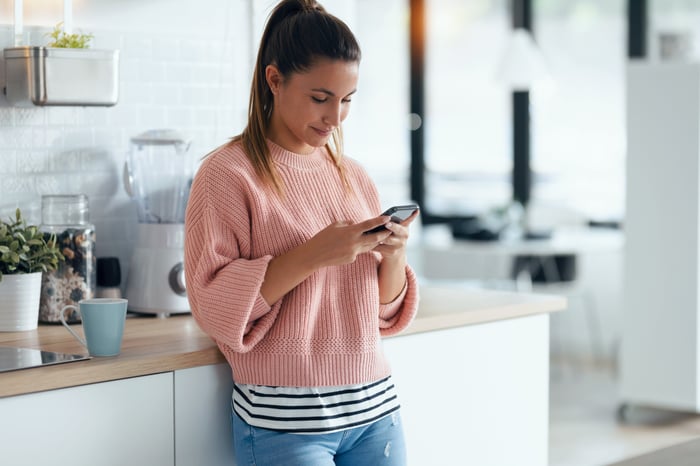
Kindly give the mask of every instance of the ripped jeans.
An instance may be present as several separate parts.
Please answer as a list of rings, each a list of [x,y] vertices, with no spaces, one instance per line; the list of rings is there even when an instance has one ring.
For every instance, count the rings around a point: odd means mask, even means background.
[[[232,411],[233,440],[237,466],[365,466],[406,466],[406,447],[402,428],[398,411],[388,415],[368,425],[329,434],[296,434],[276,431],[250,426]]]

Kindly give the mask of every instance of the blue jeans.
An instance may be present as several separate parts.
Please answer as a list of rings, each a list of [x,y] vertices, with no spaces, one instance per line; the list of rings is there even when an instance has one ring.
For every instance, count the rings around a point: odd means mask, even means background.
[[[251,426],[232,411],[233,441],[237,466],[381,466],[406,466],[406,448],[399,413],[395,412],[371,424],[338,432],[326,434],[298,434],[275,431]]]

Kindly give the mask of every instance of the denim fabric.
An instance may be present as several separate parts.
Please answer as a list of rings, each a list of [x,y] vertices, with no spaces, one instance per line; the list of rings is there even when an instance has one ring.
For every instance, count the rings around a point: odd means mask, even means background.
[[[406,447],[402,428],[398,411],[388,415],[371,424],[338,432],[326,434],[296,434],[276,431],[250,426],[232,411],[233,441],[237,466],[406,466]]]

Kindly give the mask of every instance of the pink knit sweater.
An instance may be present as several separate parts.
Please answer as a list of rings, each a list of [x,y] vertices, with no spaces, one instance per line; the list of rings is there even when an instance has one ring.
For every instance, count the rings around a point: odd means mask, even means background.
[[[186,214],[185,266],[188,295],[194,317],[202,329],[214,339],[230,364],[235,382],[277,386],[321,386],[354,384],[378,380],[390,374],[390,368],[381,348],[380,336],[396,334],[410,323],[417,311],[418,295],[416,278],[410,267],[406,267],[407,287],[393,303],[379,305],[378,268],[382,256],[373,252],[361,254],[353,263],[319,269],[276,303],[267,304],[259,293],[270,259],[303,243],[333,222],[344,220],[359,222],[378,215],[382,211],[375,186],[362,168],[348,157],[342,159],[354,194],[347,193],[331,160],[323,148],[310,155],[293,154],[270,142],[269,146],[285,189],[283,199],[261,183],[239,144],[223,146],[205,159],[193,182]]]

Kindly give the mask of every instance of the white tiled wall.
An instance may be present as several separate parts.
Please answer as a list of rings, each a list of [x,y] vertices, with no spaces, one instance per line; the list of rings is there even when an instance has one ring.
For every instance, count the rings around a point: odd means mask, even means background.
[[[41,223],[40,203],[42,194],[86,193],[90,200],[91,221],[96,225],[97,256],[119,256],[126,276],[137,219],[135,206],[123,189],[121,175],[130,137],[149,129],[174,128],[192,138],[191,155],[197,159],[242,130],[247,106],[251,56],[250,5],[246,0],[206,0],[195,2],[183,0],[136,2],[110,1],[75,3],[74,27],[94,34],[93,48],[119,49],[120,53],[120,99],[115,107],[55,107],[13,108],[0,94],[0,214],[5,219],[19,206],[31,223]],[[46,19],[38,11],[25,12],[24,45],[46,45],[45,35],[60,18]],[[0,48],[11,46],[13,37],[11,10],[0,9]],[[10,2],[3,0],[0,7]]]

